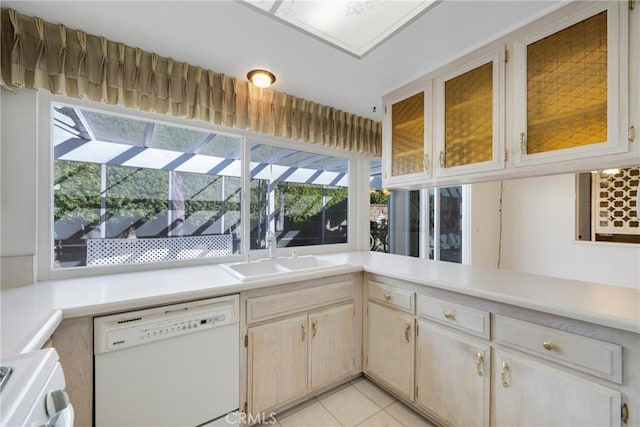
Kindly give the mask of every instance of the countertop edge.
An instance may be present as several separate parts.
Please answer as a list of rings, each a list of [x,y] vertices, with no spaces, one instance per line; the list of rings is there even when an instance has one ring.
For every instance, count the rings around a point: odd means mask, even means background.
[[[36,333],[25,345],[19,353],[22,353],[39,350],[48,341],[62,321],[63,317],[63,313],[61,309],[56,309],[51,314],[47,321],[40,327]]]

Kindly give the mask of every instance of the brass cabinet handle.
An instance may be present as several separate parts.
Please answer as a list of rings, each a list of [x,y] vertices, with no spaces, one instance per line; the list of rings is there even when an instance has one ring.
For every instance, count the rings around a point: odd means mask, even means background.
[[[543,345],[544,349],[551,351],[555,349],[555,345],[553,343],[546,341],[542,343],[544,344]]]
[[[410,341],[410,332],[411,326],[408,322],[405,327],[405,338],[407,343],[411,342]]]
[[[521,132],[520,135],[520,147],[521,155],[526,155],[527,153],[526,134],[523,132]]]
[[[476,358],[476,372],[478,376],[482,377],[483,375],[482,369],[483,367],[484,358],[482,353],[480,352],[478,352]]]
[[[304,341],[306,336],[306,333],[304,324],[302,324],[301,327],[301,340]]]
[[[444,150],[441,150],[440,153],[439,159],[440,167],[443,168],[445,167],[444,162],[445,164],[445,155]]]
[[[423,161],[424,171],[429,171],[429,155],[425,153]]]
[[[390,301],[391,297],[391,295],[390,294],[386,294],[384,295],[385,301]]]
[[[454,320],[455,317],[453,313],[449,312],[444,312],[444,318],[448,319],[449,320]]]
[[[505,362],[503,362],[501,366],[501,381],[502,385],[504,388],[508,388],[509,387],[509,383],[506,380],[506,376],[509,369],[509,367],[507,363]]]
[[[314,320],[312,323],[312,337],[316,337],[317,331],[317,321]]]

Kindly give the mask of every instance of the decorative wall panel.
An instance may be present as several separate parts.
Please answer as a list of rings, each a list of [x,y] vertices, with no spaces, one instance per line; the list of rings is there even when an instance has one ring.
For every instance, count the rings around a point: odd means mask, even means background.
[[[593,189],[594,195],[593,199],[595,216],[595,234],[623,234],[640,235],[640,220],[638,216],[637,196],[638,186],[640,182],[640,166],[630,168],[620,169],[620,173],[612,174],[597,173],[593,175]]]

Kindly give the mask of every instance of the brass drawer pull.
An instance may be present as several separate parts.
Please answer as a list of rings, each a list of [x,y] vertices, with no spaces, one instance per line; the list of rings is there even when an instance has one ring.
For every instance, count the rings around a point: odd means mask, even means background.
[[[408,322],[405,327],[405,338],[407,343],[410,343],[410,332],[411,326]]]
[[[449,312],[444,312],[444,318],[448,319],[449,320],[454,320],[454,318],[455,318],[453,313]]]
[[[546,341],[542,343],[544,348],[545,349],[549,351],[555,350],[556,347],[555,346],[553,343]]]
[[[392,297],[390,294],[386,294],[384,295],[385,301],[390,301]]]
[[[482,377],[483,375],[482,369],[483,367],[484,358],[482,353],[480,352],[477,353],[476,362],[476,372],[478,376]]]
[[[506,376],[509,369],[509,367],[507,363],[505,362],[503,362],[501,366],[501,381],[502,385],[504,388],[508,388],[509,387],[509,383],[506,380]]]

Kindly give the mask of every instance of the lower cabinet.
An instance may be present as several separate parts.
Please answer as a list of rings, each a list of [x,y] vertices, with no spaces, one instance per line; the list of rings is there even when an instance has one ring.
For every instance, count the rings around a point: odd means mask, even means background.
[[[334,382],[342,377],[354,373],[355,367],[356,340],[355,333],[355,304],[348,304],[339,307],[333,308],[310,314],[309,318],[311,335],[310,344],[310,388],[314,390]]]
[[[415,353],[414,324],[414,316],[394,309],[385,307],[369,300],[367,307],[367,340],[365,372],[388,385],[401,395],[411,401],[414,401],[414,357]]]
[[[248,329],[248,340],[251,344],[248,348],[248,389],[250,394],[251,410],[255,414],[260,413],[301,396],[307,391],[307,371],[308,367],[307,354],[307,315],[291,318]]]
[[[418,320],[416,376],[417,388],[416,405],[455,426],[489,426],[490,394],[490,346],[478,340],[457,334],[428,322]]]
[[[248,308],[245,342],[246,363],[242,364],[246,374],[246,394],[240,393],[245,403],[243,410],[256,415],[280,410],[312,393],[350,378],[361,371],[361,336],[362,332],[361,287],[357,280],[343,278],[339,281],[322,284],[292,284],[292,290],[269,291],[265,290],[250,291],[240,296]]]
[[[621,394],[620,392],[584,379],[560,369],[549,366],[513,352],[495,349],[495,368],[493,378],[495,385],[494,404],[495,426],[527,426],[534,425],[557,426],[621,426]]]

